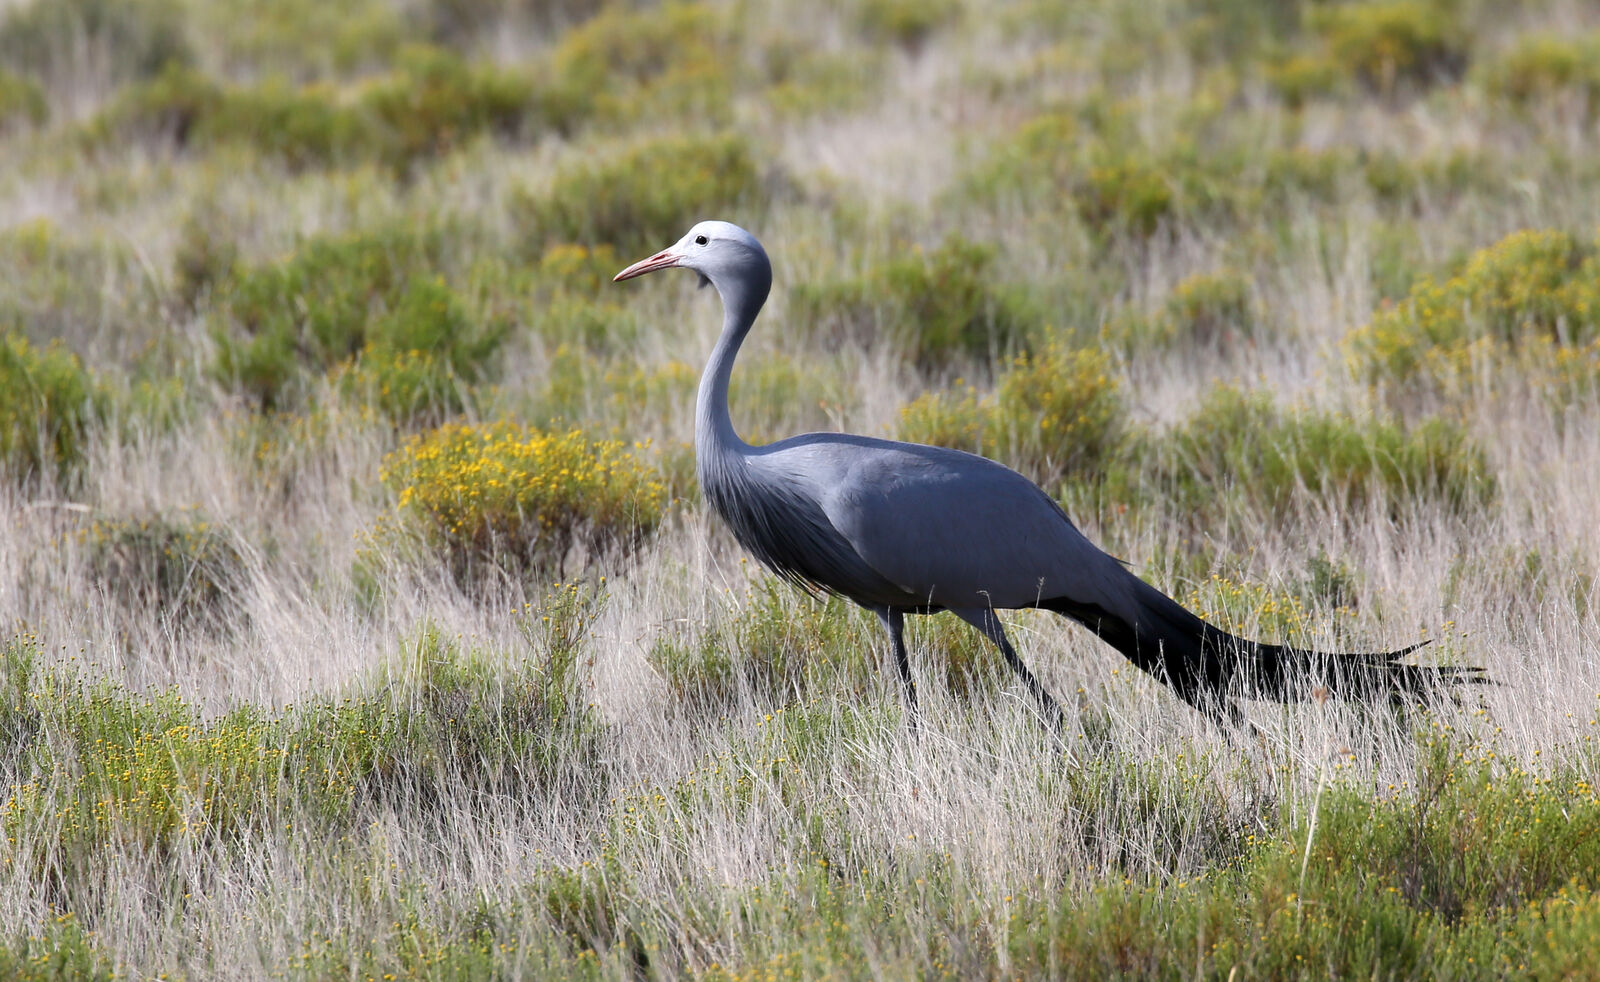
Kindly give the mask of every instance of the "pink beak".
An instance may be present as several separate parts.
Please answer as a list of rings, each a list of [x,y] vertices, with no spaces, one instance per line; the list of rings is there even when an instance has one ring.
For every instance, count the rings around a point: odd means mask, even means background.
[[[676,267],[679,262],[679,256],[671,250],[666,250],[652,257],[639,261],[616,274],[613,281],[618,282],[626,280],[659,270]]]

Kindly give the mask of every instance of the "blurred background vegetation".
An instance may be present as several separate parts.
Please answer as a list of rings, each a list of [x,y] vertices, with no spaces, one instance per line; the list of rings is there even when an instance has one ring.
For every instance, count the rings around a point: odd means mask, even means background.
[[[426,427],[503,418],[682,448],[683,412],[703,345],[686,338],[681,307],[642,308],[606,275],[710,214],[742,221],[770,239],[781,279],[768,330],[739,373],[740,420],[753,437],[843,421],[992,454],[1096,508],[1191,502],[1197,473],[1208,486],[1208,523],[1283,505],[1294,488],[1342,487],[1389,501],[1438,494],[1458,508],[1493,499],[1471,405],[1514,383],[1561,407],[1588,397],[1600,375],[1591,140],[1600,98],[1600,35],[1576,7],[1446,0],[1285,5],[1229,0],[1078,5],[874,2],[825,4],[804,16],[751,4],[532,3],[509,0],[62,1],[11,5],[0,22],[0,118],[8,167],[0,242],[7,433],[0,447],[11,483],[54,482],[71,493],[90,430],[171,427],[221,408],[264,430],[331,413],[393,448]],[[1122,365],[1187,361],[1192,385],[1255,383],[1268,351],[1299,345],[1301,371],[1351,373],[1371,396],[1295,378],[1241,402],[1228,391],[1143,413],[1152,380]],[[852,361],[889,353],[903,410],[865,409]],[[1297,309],[1305,274],[1340,292],[1329,310]],[[1254,439],[1276,463],[1242,468]]]

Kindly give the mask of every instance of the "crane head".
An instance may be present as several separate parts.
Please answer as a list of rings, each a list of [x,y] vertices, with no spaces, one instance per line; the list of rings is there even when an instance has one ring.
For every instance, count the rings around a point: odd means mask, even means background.
[[[766,255],[759,242],[747,231],[730,223],[719,221],[701,221],[674,245],[619,272],[613,279],[618,282],[663,269],[680,267],[695,270],[700,276],[700,286],[717,280],[724,274],[735,275],[759,257],[759,266],[767,266]]]

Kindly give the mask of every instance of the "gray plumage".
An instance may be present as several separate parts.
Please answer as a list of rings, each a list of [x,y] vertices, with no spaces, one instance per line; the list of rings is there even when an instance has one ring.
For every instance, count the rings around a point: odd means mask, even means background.
[[[1013,650],[994,611],[1035,606],[1057,611],[1084,624],[1191,704],[1218,721],[1243,721],[1231,695],[1287,699],[1304,697],[1312,683],[1349,696],[1421,692],[1437,685],[1483,681],[1481,669],[1413,666],[1396,661],[1410,651],[1334,655],[1257,643],[1232,636],[1202,621],[1085,539],[1056,502],[1030,480],[994,461],[961,451],[843,434],[805,434],[756,448],[739,439],[729,416],[728,391],[734,358],[771,290],[771,266],[759,241],[737,225],[700,222],[677,244],[616,274],[619,281],[666,268],[690,268],[715,287],[724,304],[724,325],[701,379],[696,410],[696,468],[705,496],[742,545],[774,572],[806,589],[836,593],[878,613],[885,625],[908,701],[915,711],[915,695],[903,640],[904,615],[949,610],[989,636],[1055,721],[1061,709]]]

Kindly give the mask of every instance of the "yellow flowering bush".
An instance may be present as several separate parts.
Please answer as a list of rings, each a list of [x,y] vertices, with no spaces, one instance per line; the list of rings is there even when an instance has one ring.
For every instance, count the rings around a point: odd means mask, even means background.
[[[559,568],[570,549],[580,545],[591,551],[633,547],[659,523],[667,494],[654,461],[643,456],[644,445],[626,446],[618,441],[592,440],[579,429],[553,434],[509,421],[486,424],[449,424],[414,436],[386,459],[382,479],[399,494],[399,509],[416,520],[429,543],[442,551],[460,574],[477,561],[507,558],[535,569]]]
[[[1354,367],[1370,384],[1397,383],[1403,388],[1427,388],[1448,393],[1484,373],[1479,370],[1495,365],[1511,365],[1536,378],[1543,376],[1573,382],[1586,365],[1593,365],[1595,344],[1600,341],[1600,257],[1595,247],[1559,230],[1523,230],[1473,254],[1459,273],[1442,282],[1426,277],[1416,281],[1405,300],[1381,309],[1367,325],[1353,332],[1346,345]]]

